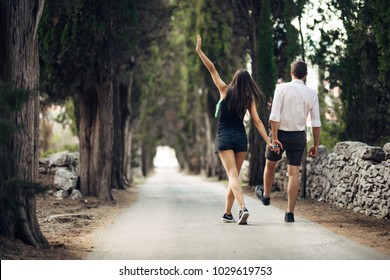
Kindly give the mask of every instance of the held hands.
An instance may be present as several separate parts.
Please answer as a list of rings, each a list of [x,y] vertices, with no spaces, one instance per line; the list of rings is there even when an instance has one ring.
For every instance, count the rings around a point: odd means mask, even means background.
[[[202,40],[200,35],[198,33],[197,38],[197,43],[196,50],[198,53],[201,49]]]
[[[283,148],[283,147],[282,143],[278,140],[277,139],[273,139],[271,143],[269,143],[270,150],[277,153],[278,155],[280,152]]]

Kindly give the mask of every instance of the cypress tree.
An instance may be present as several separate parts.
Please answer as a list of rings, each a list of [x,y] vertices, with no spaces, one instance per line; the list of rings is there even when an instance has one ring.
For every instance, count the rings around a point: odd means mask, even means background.
[[[274,51],[273,32],[271,17],[270,4],[269,0],[262,0],[261,5],[260,15],[258,19],[258,30],[256,56],[257,64],[256,69],[257,71],[255,77],[257,82],[265,95],[265,99],[258,106],[259,115],[266,128],[268,127],[269,110],[268,103],[273,95],[276,82],[276,71]],[[253,124],[251,124],[249,139],[250,147],[250,174],[249,185],[253,185],[263,184],[263,172],[265,165],[265,145],[259,134]]]

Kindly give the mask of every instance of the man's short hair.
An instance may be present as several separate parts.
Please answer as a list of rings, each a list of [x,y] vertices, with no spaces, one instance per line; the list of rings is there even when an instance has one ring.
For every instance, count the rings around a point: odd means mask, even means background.
[[[305,62],[301,61],[296,61],[292,63],[291,64],[291,71],[294,75],[296,78],[301,79],[307,75],[307,66]]]

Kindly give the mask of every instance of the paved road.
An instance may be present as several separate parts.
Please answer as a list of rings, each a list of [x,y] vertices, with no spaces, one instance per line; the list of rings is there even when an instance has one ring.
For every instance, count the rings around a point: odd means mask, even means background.
[[[284,211],[271,206],[265,207],[256,199],[246,196],[245,200],[250,213],[248,225],[240,226],[234,223],[223,223],[220,219],[223,213],[226,187],[219,182],[211,182],[200,177],[184,175],[173,170],[161,168],[139,188],[139,200],[121,213],[111,225],[97,232],[97,241],[94,251],[86,258],[101,260],[128,260],[132,259],[145,260],[219,260],[227,259],[248,260],[262,259],[275,260],[293,259],[308,260],[388,259],[389,257],[332,232],[316,224],[296,216],[296,223],[286,224],[283,219]],[[233,214],[238,218],[238,209],[235,205]]]

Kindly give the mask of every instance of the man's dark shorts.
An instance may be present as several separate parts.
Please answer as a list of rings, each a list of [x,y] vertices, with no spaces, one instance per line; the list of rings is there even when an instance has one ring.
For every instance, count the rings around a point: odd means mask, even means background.
[[[283,146],[283,151],[282,149],[278,155],[276,152],[271,151],[269,147],[267,147],[266,156],[267,159],[273,161],[277,161],[281,159],[284,151],[286,151],[287,161],[289,165],[296,166],[300,166],[302,161],[304,150],[306,146],[306,135],[305,131],[286,131],[278,130],[278,138],[280,142],[281,142]],[[270,137],[273,136],[271,132]]]
[[[244,129],[242,130],[229,129],[225,129],[217,132],[217,135],[215,141],[215,147],[216,153],[226,150],[233,150],[235,154],[236,153],[241,152],[247,152],[248,148],[248,143],[246,133]]]

